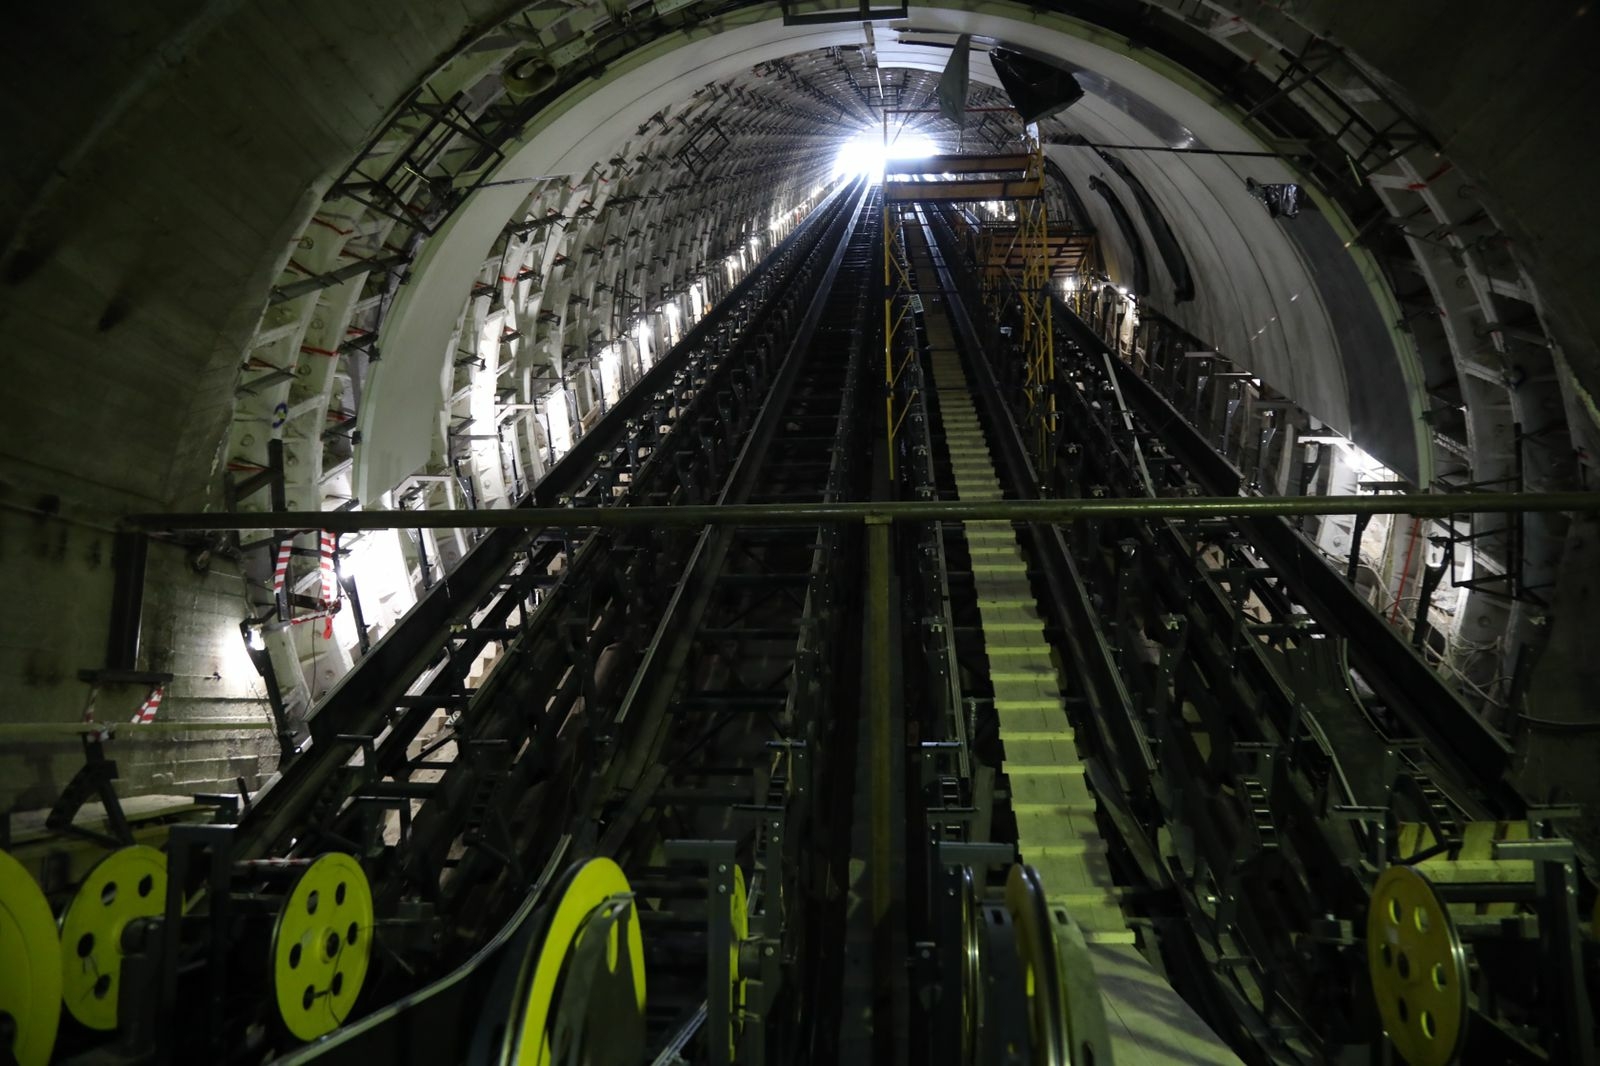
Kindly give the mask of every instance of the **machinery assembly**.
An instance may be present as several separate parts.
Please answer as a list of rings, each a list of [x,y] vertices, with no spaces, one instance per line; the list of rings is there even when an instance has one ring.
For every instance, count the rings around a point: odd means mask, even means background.
[[[1557,522],[1600,514],[1600,495],[1541,466],[1549,434],[1516,421],[1517,473],[1454,485],[1428,465],[1389,469],[1277,391],[1235,345],[1226,359],[1139,287],[1157,274],[1192,299],[1207,263],[1105,142],[1069,134],[1058,116],[1087,92],[1147,117],[1155,106],[941,12],[781,4],[783,31],[819,35],[804,61],[740,39],[740,79],[694,89],[693,121],[663,106],[608,163],[583,174],[555,152],[504,178],[512,138],[578,119],[555,103],[578,71],[620,116],[644,104],[603,95],[658,22],[696,41],[695,3],[606,6],[586,34],[553,35],[531,14],[497,25],[388,111],[282,255],[213,462],[222,497],[134,495],[104,524],[106,652],[80,720],[36,726],[66,781],[21,744],[0,853],[0,1066],[182,1066],[204,1063],[676,1066],[1167,1066],[1177,1064],[1596,1066],[1600,931],[1592,810],[1578,789],[1540,782],[1517,728],[1586,737],[1590,725],[1540,717],[1532,633],[1550,625]],[[226,571],[247,611],[222,623],[247,680],[270,770],[257,782],[236,739],[194,791],[132,744],[189,676],[226,704],[224,668],[196,652],[210,602],[186,591]],[[764,177],[815,150],[797,129],[833,108],[882,142],[879,170],[838,171],[711,240]],[[470,287],[428,305],[433,266],[494,196],[519,207],[469,259]],[[1257,227],[1344,205],[1249,180]],[[365,413],[378,395],[401,414],[424,384],[446,402],[413,404],[432,444]],[[406,378],[404,325],[443,342],[447,362]],[[1453,399],[1392,438],[1446,437],[1473,415]],[[950,66],[882,81],[893,48],[937,48]],[[1316,172],[1318,144],[1286,127],[1267,155]],[[1000,86],[949,99],[970,47]],[[1247,118],[1322,75],[1313,50]],[[1099,229],[1060,159],[1092,159]],[[1467,593],[1505,587],[1495,644]],[[106,706],[123,690],[148,693],[130,724],[109,725]],[[1148,151],[1208,153],[1198,124]],[[1440,343],[1461,324],[1443,312],[1406,328]],[[671,165],[706,184],[644,185],[638,175]],[[396,448],[416,451],[430,473],[381,472]],[[49,508],[8,504],[7,519],[53,529]],[[1489,324],[1479,346],[1514,344],[1521,325]],[[895,138],[927,128],[933,150],[893,153]],[[233,720],[193,717],[172,727],[223,734]],[[703,18],[744,34],[740,4]],[[1300,236],[1307,260],[1344,251]],[[1384,195],[1435,195],[1394,178]],[[1218,169],[1255,156],[1217,149]]]

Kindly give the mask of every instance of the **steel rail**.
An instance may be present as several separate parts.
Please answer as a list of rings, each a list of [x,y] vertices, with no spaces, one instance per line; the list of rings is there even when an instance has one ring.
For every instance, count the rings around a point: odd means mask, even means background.
[[[385,529],[460,528],[591,529],[717,525],[774,525],[895,521],[1005,521],[1048,524],[1103,518],[1222,518],[1264,516],[1391,514],[1436,517],[1473,513],[1538,512],[1600,512],[1600,492],[1499,493],[1477,493],[1380,496],[1117,498],[1062,498],[985,501],[886,501],[830,503],[639,506],[611,508],[515,508],[499,510],[444,509],[428,511],[329,511],[141,513],[121,518],[121,529],[151,533],[193,531],[315,529],[341,533]]]

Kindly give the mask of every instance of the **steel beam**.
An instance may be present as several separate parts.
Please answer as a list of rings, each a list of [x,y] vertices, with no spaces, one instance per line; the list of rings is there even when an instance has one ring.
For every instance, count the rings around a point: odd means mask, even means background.
[[[958,202],[1027,199],[1038,197],[1041,191],[1041,181],[1036,178],[1023,178],[1014,180],[988,179],[917,181],[884,181],[885,198],[887,202]]]
[[[1472,513],[1539,512],[1600,513],[1600,492],[1547,492],[1543,493],[1476,493],[1393,496],[1092,498],[973,501],[919,501],[606,507],[600,508],[531,507],[493,510],[447,509],[424,511],[295,511],[248,513],[202,512],[132,514],[119,521],[123,530],[151,532],[292,529],[320,529],[339,533],[383,529],[461,528],[588,529],[722,525],[778,526],[887,521],[1002,521],[1055,524],[1084,519],[1125,518],[1177,519],[1263,516],[1401,514],[1433,518]]]
[[[920,175],[951,173],[989,173],[1003,171],[1023,171],[1027,169],[1030,158],[1027,153],[1007,153],[1003,154],[944,154],[890,161],[885,164],[886,174],[899,175],[903,174]]]
[[[893,670],[891,660],[890,526],[886,518],[867,522],[868,546],[867,590],[868,640],[867,671],[868,764],[870,779],[870,883],[872,924],[877,930],[887,919],[892,897],[893,835],[892,825],[893,799],[891,764],[896,757],[892,739]]]

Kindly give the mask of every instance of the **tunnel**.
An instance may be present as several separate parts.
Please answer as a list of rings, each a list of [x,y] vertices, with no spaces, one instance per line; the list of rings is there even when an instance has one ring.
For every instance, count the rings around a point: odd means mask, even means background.
[[[1595,299],[1596,15],[1580,0],[1514,15],[1498,5],[1171,0],[933,3],[825,0],[467,0],[277,4],[181,1],[11,11],[6,55],[0,311],[9,408],[0,439],[0,567],[20,600],[0,625],[0,781],[14,972],[0,1037],[18,1063],[341,1057],[694,1062],[1383,1062],[1593,1062],[1599,721],[1593,708],[1600,304]],[[1019,727],[1004,708],[1018,632],[1039,644],[1051,719]],[[335,884],[349,936],[288,959]],[[1419,986],[1389,951],[1441,967]]]

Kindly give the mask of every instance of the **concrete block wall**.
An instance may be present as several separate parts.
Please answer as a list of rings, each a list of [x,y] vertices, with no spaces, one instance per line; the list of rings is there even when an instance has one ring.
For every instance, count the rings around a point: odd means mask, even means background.
[[[131,792],[172,790],[185,794],[242,776],[252,791],[277,765],[277,748],[264,684],[247,655],[238,624],[248,611],[245,581],[235,562],[213,556],[203,570],[196,568],[185,548],[153,543],[147,572],[147,597],[140,658],[145,669],[173,674],[154,727],[135,727],[118,735],[129,744],[129,766],[122,771]],[[162,733],[161,723],[176,724],[237,722],[238,729]]]
[[[23,496],[0,487],[0,588],[4,588],[9,606],[0,616],[0,727],[80,721],[89,692],[76,671],[103,665],[111,596],[111,537],[106,531],[33,508],[53,507],[52,500]],[[82,761],[77,738],[63,734],[47,741],[26,741],[0,731],[0,810],[8,810],[19,800],[30,806],[48,806],[70,777],[67,760]]]
[[[0,581],[23,592],[0,620],[0,671],[6,679],[6,699],[0,706],[0,811],[37,809],[51,805],[85,759],[80,740],[66,728],[80,722],[91,705],[95,721],[117,726],[104,751],[119,767],[118,795],[181,795],[213,790],[240,777],[252,792],[277,766],[277,750],[263,684],[245,654],[237,623],[245,612],[244,582],[234,563],[215,559],[204,572],[194,569],[184,548],[158,543],[150,551],[139,669],[173,674],[153,725],[133,725],[130,720],[150,692],[144,684],[89,685],[77,672],[104,666],[112,581],[110,533],[67,518],[0,508]],[[211,728],[237,722],[237,728]]]

